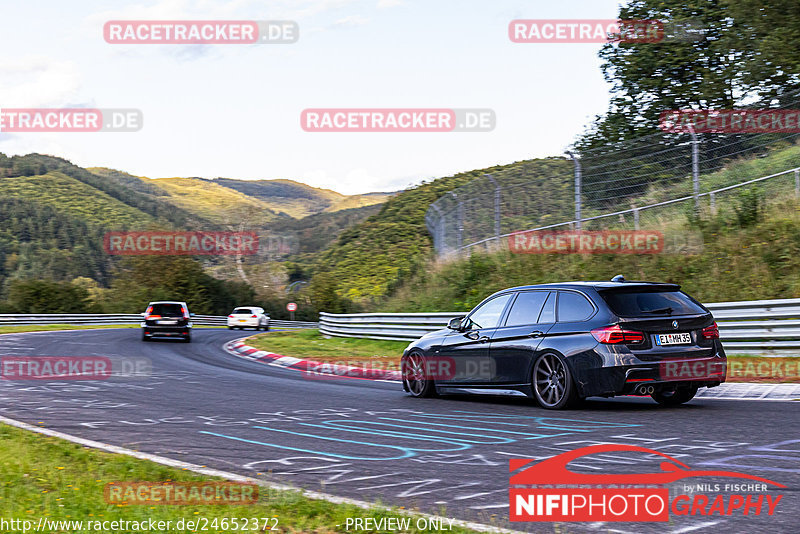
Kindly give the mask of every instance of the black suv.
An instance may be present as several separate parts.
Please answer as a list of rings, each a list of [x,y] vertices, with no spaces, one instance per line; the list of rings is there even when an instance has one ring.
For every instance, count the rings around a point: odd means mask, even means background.
[[[192,325],[190,317],[194,315],[189,313],[187,304],[183,302],[171,301],[158,301],[149,303],[147,310],[142,314],[145,320],[141,324],[143,341],[149,341],[153,336],[181,337],[184,342],[190,342]]]
[[[404,390],[420,398],[438,393],[504,394],[534,397],[544,409],[561,409],[589,396],[648,395],[661,404],[670,405],[685,403],[693,398],[699,387],[714,387],[725,381],[727,361],[711,312],[674,284],[626,281],[618,275],[610,282],[574,282],[517,287],[494,293],[464,317],[453,318],[446,329],[430,333],[410,344],[404,352],[401,364]]]

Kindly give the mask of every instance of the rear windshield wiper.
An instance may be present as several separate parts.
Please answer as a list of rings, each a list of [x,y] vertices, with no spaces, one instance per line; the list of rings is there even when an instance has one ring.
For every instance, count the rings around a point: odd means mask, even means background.
[[[673,308],[669,307],[664,307],[666,308],[662,308],[653,310],[644,311],[643,313],[654,314],[664,314],[671,315]]]

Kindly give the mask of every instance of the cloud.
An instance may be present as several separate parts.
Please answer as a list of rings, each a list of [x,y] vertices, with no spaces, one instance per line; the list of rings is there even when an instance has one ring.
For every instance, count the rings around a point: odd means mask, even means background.
[[[362,26],[368,23],[370,19],[356,15],[352,15],[340,19],[334,22],[332,26],[341,28],[342,27],[353,27]]]
[[[378,0],[377,5],[377,9],[387,9],[407,5],[404,0]]]
[[[48,107],[70,105],[77,105],[81,79],[76,64],[71,61],[59,61],[43,56],[30,56],[0,60],[0,101],[3,107]]]

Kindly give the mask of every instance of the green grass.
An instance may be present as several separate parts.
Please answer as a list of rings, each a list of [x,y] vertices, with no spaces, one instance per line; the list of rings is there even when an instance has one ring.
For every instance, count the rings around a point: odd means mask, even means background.
[[[222,480],[122,455],[112,454],[82,447],[77,444],[0,424],[0,518],[34,520],[34,526],[40,517],[56,520],[110,521],[115,520],[139,521],[151,519],[176,523],[179,519],[216,518],[278,518],[278,531],[286,533],[324,534],[344,531],[345,520],[349,517],[402,517],[402,512],[376,508],[366,510],[350,505],[340,505],[305,497],[298,492],[270,490],[261,486],[257,503],[244,506],[155,506],[106,504],[103,489],[107,483],[117,481],[180,482]],[[475,531],[455,527],[452,532],[466,533]],[[227,532],[231,531],[210,528],[204,532]],[[79,532],[72,529],[48,532]],[[359,532],[380,532],[374,529]],[[174,528],[168,532],[180,532]],[[408,532],[423,532],[415,529]]]
[[[257,335],[247,339],[246,343],[258,349],[282,355],[319,361],[344,363],[349,362],[377,361],[392,362],[398,365],[402,353],[409,342],[352,338],[324,337],[316,330],[307,330],[283,331]]]

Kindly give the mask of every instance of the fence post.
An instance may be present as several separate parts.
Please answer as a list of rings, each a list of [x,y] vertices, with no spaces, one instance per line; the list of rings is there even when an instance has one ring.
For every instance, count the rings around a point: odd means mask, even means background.
[[[689,132],[692,138],[692,164],[693,186],[695,205],[695,211],[698,212],[700,208],[699,203],[699,195],[700,191],[699,184],[699,140],[695,132],[693,127],[689,124]]]
[[[457,239],[456,248],[458,253],[460,253],[462,247],[463,231],[463,201],[459,199],[458,195],[452,191],[449,193],[456,199],[458,203],[457,212]]]
[[[634,223],[634,227],[637,232],[640,228],[639,208],[633,208]]]
[[[566,151],[567,155],[573,160],[574,164],[575,188],[575,214],[576,228],[579,232],[582,228],[582,202],[581,198],[582,188],[582,170],[580,160],[581,159],[577,157],[570,151]]]
[[[494,226],[495,240],[499,243],[500,239],[501,227],[501,217],[500,210],[501,190],[500,186],[497,181],[493,178],[491,174],[484,175],[493,183],[495,187],[494,204]]]
[[[796,198],[800,198],[800,169],[794,169],[795,183],[795,196]]]
[[[716,214],[715,192],[711,192],[709,193],[710,201],[710,206],[711,212],[712,214]]]

